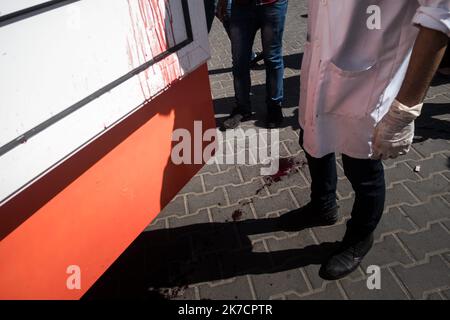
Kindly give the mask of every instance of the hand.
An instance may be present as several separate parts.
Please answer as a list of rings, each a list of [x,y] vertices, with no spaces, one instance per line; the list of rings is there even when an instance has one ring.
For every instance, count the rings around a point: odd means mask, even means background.
[[[219,0],[217,6],[216,12],[216,16],[223,24],[226,14],[227,7],[228,3],[228,0]]]
[[[410,149],[414,136],[414,120],[420,115],[422,104],[412,107],[406,106],[395,100],[389,111],[378,124],[375,129],[374,137],[372,146],[373,150],[372,159],[383,159],[396,158],[401,155],[405,155]]]

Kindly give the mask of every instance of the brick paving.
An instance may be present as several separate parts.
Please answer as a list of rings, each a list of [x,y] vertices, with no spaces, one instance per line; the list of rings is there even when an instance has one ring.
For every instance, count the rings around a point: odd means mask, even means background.
[[[385,162],[388,189],[385,213],[377,230],[375,245],[358,270],[346,278],[338,281],[324,281],[317,275],[320,263],[342,237],[353,201],[353,193],[338,160],[339,179],[338,194],[341,216],[339,223],[330,227],[307,229],[297,232],[285,232],[276,229],[275,224],[279,215],[304,205],[308,202],[310,180],[307,168],[301,165],[294,168],[293,172],[279,181],[269,184],[259,173],[260,166],[207,164],[174,199],[106,274],[87,297],[124,297],[186,299],[446,299],[450,296],[450,83],[441,82],[433,85],[428,94],[423,114],[417,122],[416,137],[411,153],[403,157]],[[304,158],[304,154],[298,144],[297,113],[301,57],[306,35],[306,3],[302,1],[290,1],[284,41],[286,98],[284,112],[287,124],[280,132],[280,152],[282,157]],[[210,36],[212,55],[209,65],[211,84],[218,124],[233,106],[233,90],[231,70],[230,43],[221,25],[216,20]],[[262,66],[252,72],[253,88],[252,104],[258,115],[256,119],[245,123],[244,128],[256,127],[264,112],[264,90],[265,74]],[[381,290],[369,290],[366,285],[367,276],[365,272],[370,264],[381,267]],[[257,35],[254,50],[260,51],[259,39]],[[415,172],[416,165],[421,167],[420,172]]]

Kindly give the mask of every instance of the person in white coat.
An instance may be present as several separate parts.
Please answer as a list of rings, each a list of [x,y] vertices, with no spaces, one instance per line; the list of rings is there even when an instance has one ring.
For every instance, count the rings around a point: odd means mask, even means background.
[[[420,114],[424,98],[445,51],[450,33],[450,0],[309,0],[307,41],[302,64],[299,115],[301,131],[300,143],[305,151],[311,176],[311,202],[306,206],[281,216],[280,225],[291,228],[302,225],[307,221],[313,225],[332,225],[338,220],[336,197],[337,174],[335,154],[340,152],[345,173],[355,192],[355,201],[345,235],[338,250],[322,264],[319,274],[326,279],[340,279],[356,269],[373,244],[373,233],[383,213],[386,191],[382,159],[394,158],[408,152],[414,136],[414,121]]]

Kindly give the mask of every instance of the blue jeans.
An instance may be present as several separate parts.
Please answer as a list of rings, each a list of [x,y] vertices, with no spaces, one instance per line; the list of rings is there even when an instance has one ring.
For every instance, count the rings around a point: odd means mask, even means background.
[[[230,25],[230,21],[232,4],[233,0],[229,0],[227,1],[226,14],[223,21],[223,26],[231,42]],[[252,60],[257,57],[257,55],[252,49],[251,56],[251,60]]]
[[[250,63],[252,56],[252,47],[257,30],[261,29],[261,35],[264,59],[266,70],[266,101],[269,107],[274,104],[281,105],[284,96],[283,85],[284,66],[282,52],[282,41],[288,4],[288,0],[278,0],[277,2],[268,5],[258,6],[254,3],[247,5],[232,4],[229,29],[232,48],[233,71],[235,95],[237,105],[244,112],[251,112],[250,95],[251,86],[250,69]]]

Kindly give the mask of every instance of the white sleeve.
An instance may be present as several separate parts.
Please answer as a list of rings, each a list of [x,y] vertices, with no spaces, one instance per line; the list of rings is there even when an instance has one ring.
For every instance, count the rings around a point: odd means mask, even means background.
[[[413,19],[413,23],[417,25],[421,25],[428,28],[440,31],[444,33],[450,37],[450,0],[418,0],[420,6],[417,11]]]

